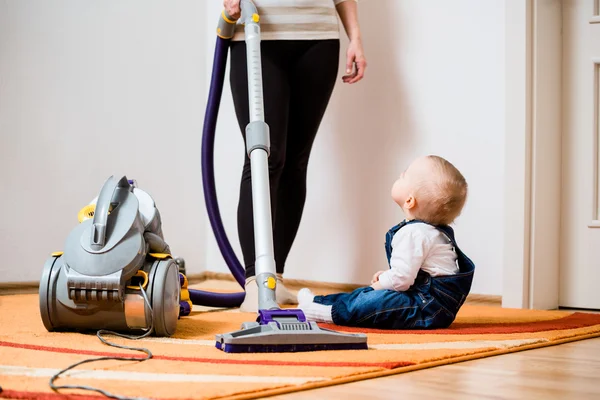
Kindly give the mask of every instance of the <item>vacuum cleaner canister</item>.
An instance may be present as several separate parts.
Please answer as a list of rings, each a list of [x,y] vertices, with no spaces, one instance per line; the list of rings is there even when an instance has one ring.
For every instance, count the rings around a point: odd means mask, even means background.
[[[39,305],[42,319],[47,331],[70,330],[84,331],[101,329],[125,332],[146,331],[152,328],[156,336],[170,336],[174,334],[180,311],[180,283],[179,266],[184,261],[171,258],[169,246],[165,243],[162,232],[160,215],[151,197],[124,176],[119,180],[110,177],[103,186],[97,199],[81,210],[79,214],[80,223],[69,235],[65,243],[64,252],[53,253],[44,266],[39,289]]]

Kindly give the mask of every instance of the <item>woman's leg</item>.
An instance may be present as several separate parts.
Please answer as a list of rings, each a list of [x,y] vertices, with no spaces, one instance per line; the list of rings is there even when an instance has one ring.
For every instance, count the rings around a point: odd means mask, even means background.
[[[340,44],[338,40],[324,40],[302,42],[302,48],[290,65],[290,93],[285,164],[283,169],[276,199],[277,217],[274,224],[275,248],[275,257],[278,274],[284,273],[284,265],[298,231],[305,203],[307,167],[313,143],[331,96],[338,72]]]
[[[263,41],[261,45],[261,55],[265,120],[269,126],[270,138],[269,172],[272,218],[275,219],[277,205],[276,196],[286,158],[286,143],[290,94],[287,67],[287,54],[285,44],[280,42]],[[255,252],[252,195],[250,161],[244,145],[244,163],[241,180],[238,208],[238,233],[243,255],[247,278],[255,276]],[[249,120],[248,80],[246,62],[246,46],[244,42],[233,42],[231,46],[231,59],[230,82],[235,110],[240,129],[246,142],[245,130]],[[279,238],[274,238],[275,244]]]

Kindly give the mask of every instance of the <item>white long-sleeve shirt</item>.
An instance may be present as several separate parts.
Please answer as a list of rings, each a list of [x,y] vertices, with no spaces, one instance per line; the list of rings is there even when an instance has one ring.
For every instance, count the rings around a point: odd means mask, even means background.
[[[335,6],[345,1],[358,1],[356,0],[254,0],[260,16],[261,40],[303,40],[326,39],[339,39],[339,24]],[[238,24],[232,41],[244,40],[243,26]]]
[[[433,276],[453,275],[460,271],[456,262],[457,257],[451,242],[441,231],[430,225],[423,223],[413,223],[405,226],[398,230],[392,239],[392,251],[390,261],[390,269],[379,276],[378,280],[384,289],[399,291],[406,291],[413,284],[420,269],[421,269]]]

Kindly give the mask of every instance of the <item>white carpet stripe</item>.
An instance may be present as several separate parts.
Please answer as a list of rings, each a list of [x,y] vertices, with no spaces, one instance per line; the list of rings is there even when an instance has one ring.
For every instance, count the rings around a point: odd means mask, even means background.
[[[494,348],[508,348],[517,347],[534,343],[547,342],[547,339],[523,339],[521,340],[482,340],[468,341],[446,342],[418,343],[396,344],[382,344],[370,345],[369,348],[380,350],[426,350],[449,349],[462,349],[485,348],[493,347]]]
[[[211,383],[262,383],[285,384],[302,384],[313,381],[322,381],[328,379],[321,377],[298,377],[276,376],[257,376],[235,375],[190,374],[154,373],[147,373],[127,371],[87,370],[76,370],[69,371],[61,376],[79,379],[110,380],[123,381],[156,382],[167,382],[171,383],[178,382]],[[17,366],[0,365],[0,376],[50,377],[60,371],[59,369],[43,368],[37,368]]]
[[[216,340],[202,340],[186,339],[182,339],[159,337],[147,337],[147,338],[136,340],[139,341],[156,342],[160,343],[189,345],[210,346],[214,347],[216,343]],[[104,336],[108,338],[108,335]]]

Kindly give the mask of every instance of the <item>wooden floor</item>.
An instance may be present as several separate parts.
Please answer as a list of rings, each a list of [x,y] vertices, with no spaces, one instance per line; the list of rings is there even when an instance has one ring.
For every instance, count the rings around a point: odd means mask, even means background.
[[[593,399],[600,400],[600,338],[596,338],[572,343],[475,360],[390,376],[284,395],[269,397],[274,400],[326,399],[363,400],[399,399],[403,400],[446,399],[545,399]],[[473,296],[466,302],[473,304],[501,306],[500,299],[495,297]],[[210,280],[202,283],[201,287],[212,288],[239,289],[236,283],[219,280]],[[312,288],[315,293],[321,294],[330,293],[334,288]],[[291,284],[290,289],[298,290],[297,285]]]
[[[475,360],[390,376],[278,396],[273,396],[268,399],[281,400],[320,399],[368,400],[390,399],[415,400],[432,399],[545,399],[600,399],[600,338],[596,338],[555,346]],[[237,283],[211,280],[200,285],[209,288],[238,289]],[[0,289],[0,294],[34,292],[35,288]],[[497,299],[487,300],[483,297],[476,297],[469,302],[478,304],[499,305]],[[326,293],[332,290],[314,288],[315,293]]]
[[[546,399],[600,399],[600,338],[596,338],[574,343],[504,355],[411,372],[398,375],[362,381],[347,384],[271,397],[280,400],[321,399],[367,399],[371,400],[386,399],[418,400],[429,399]]]

